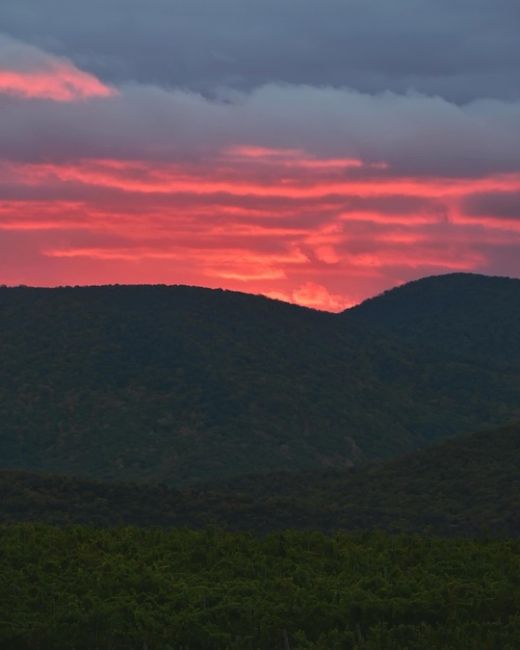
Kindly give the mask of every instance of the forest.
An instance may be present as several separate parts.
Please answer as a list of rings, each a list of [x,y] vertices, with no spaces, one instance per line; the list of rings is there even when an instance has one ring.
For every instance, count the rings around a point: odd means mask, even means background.
[[[214,650],[224,649],[287,650],[466,650],[470,649],[517,650],[520,637],[520,541],[451,540],[405,535],[391,536],[381,533],[326,536],[317,532],[282,532],[258,538],[246,533],[231,533],[216,529],[201,531],[122,528],[102,529],[79,527],[53,528],[40,525],[0,526],[0,647],[12,650]]]

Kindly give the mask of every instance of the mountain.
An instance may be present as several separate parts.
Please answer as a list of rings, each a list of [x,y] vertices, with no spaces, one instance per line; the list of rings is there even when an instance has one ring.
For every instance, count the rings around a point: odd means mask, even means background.
[[[110,480],[165,482],[179,486],[253,473],[347,466],[400,455],[464,431],[507,422],[520,416],[520,357],[517,325],[520,302],[520,280],[455,275],[429,279],[397,289],[344,314],[334,315],[246,294],[181,286],[116,286],[45,289],[0,287],[0,467]],[[434,324],[422,311],[439,303]]]
[[[344,317],[371,326],[379,326],[386,334],[393,333],[402,341],[412,344],[416,343],[433,354],[450,354],[469,362],[502,365],[516,367],[520,360],[520,317],[519,280],[470,274],[459,273],[424,278],[386,292],[344,312]]]
[[[400,459],[372,465],[364,468],[336,469],[246,477],[225,483],[179,491],[162,486],[111,484],[16,472],[0,472],[0,522],[35,521],[57,524],[84,523],[108,526],[124,524],[204,527],[209,525],[260,532],[297,528],[328,531],[382,529],[453,536],[474,536],[481,534],[520,537],[520,424],[462,437]]]

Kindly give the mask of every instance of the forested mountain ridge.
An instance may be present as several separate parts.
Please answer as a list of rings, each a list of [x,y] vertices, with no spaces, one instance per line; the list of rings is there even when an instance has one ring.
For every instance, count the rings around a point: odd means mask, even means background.
[[[232,477],[248,473],[346,466],[372,459],[396,456],[450,435],[488,425],[504,423],[520,415],[520,355],[517,341],[520,281],[479,276],[434,278],[435,291],[457,296],[457,307],[466,301],[466,281],[483,287],[480,303],[501,304],[500,314],[494,309],[443,311],[435,331],[451,333],[464,326],[465,336],[480,342],[476,353],[472,343],[461,356],[459,343],[432,348],[430,320],[415,323],[412,332],[394,326],[391,308],[375,323],[363,315],[364,306],[341,315],[318,312],[257,296],[181,286],[118,286],[45,289],[0,287],[0,466],[115,480],[161,481],[178,485]],[[491,346],[480,345],[488,330],[501,333],[514,327],[508,339],[497,336]],[[495,352],[502,339],[507,351]]]
[[[447,536],[520,536],[520,424],[458,438],[400,459],[346,470],[332,469],[245,477],[224,483],[177,491],[166,487],[137,484],[115,484],[0,470],[0,522],[42,522],[56,524],[69,524],[204,527],[215,525],[222,528],[264,533],[289,528],[328,531],[385,529],[391,531],[416,532]]]

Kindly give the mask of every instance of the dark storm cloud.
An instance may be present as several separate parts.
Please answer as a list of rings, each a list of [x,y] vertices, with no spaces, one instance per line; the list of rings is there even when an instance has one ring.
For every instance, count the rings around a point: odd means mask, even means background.
[[[439,95],[457,104],[483,97],[510,99],[520,96],[520,3],[516,0],[327,0],[323,3],[312,0],[92,0],[79,3],[68,0],[17,0],[0,4],[0,30],[73,60],[76,64],[114,83],[133,81],[169,87],[182,87],[211,94],[220,86],[248,89],[274,82],[318,86],[349,87],[368,94],[385,90],[402,93],[411,89],[429,95]]]
[[[520,220],[520,192],[491,192],[487,193],[478,193],[467,198],[463,205],[464,212],[469,216],[473,216],[494,217],[502,219],[516,219]]]

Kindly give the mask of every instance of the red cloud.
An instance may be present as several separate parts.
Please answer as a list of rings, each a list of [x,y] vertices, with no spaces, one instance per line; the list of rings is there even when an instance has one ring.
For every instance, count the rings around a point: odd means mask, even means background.
[[[107,86],[91,74],[80,70],[68,60],[57,57],[31,46],[0,35],[0,94],[11,95],[27,99],[43,99],[61,102],[71,102],[96,97],[109,97],[116,94],[115,90]]]
[[[48,70],[29,72],[19,72],[0,68],[0,93],[13,95],[31,99],[37,98],[65,102],[75,101],[95,97],[108,97],[114,95],[115,91],[101,83],[98,79],[87,73],[81,71],[68,63],[57,63]]]
[[[73,161],[69,163],[2,163],[2,176],[11,197],[0,203],[0,229],[6,248],[29,246],[36,253],[31,266],[19,265],[17,281],[30,284],[114,282],[183,282],[251,291],[321,309],[338,311],[384,288],[428,273],[458,270],[486,270],[490,245],[495,251],[520,239],[517,223],[510,219],[511,228],[492,229],[481,218],[470,220],[460,207],[476,192],[519,191],[520,174],[497,174],[479,178],[397,177],[383,165],[373,166],[348,159],[318,159],[300,151],[238,147],[226,150],[210,161],[183,163],[95,159]]]
[[[364,178],[344,176],[340,177],[333,173],[319,175],[302,172],[300,161],[285,167],[284,174],[280,176],[276,161],[271,165],[271,176],[260,173],[257,166],[247,168],[240,159],[232,164],[225,156],[221,161],[217,161],[213,169],[193,169],[178,163],[153,163],[145,161],[93,160],[84,160],[69,164],[42,163],[11,166],[11,172],[28,184],[41,184],[55,181],[70,182],[131,192],[153,194],[189,194],[198,195],[227,194],[240,197],[250,196],[295,199],[334,199],[339,196],[348,197],[376,197],[395,194],[412,197],[448,199],[482,191],[520,191],[520,173],[498,174],[480,178],[419,178],[371,175],[371,167],[367,165]],[[322,168],[330,172],[326,159]]]

